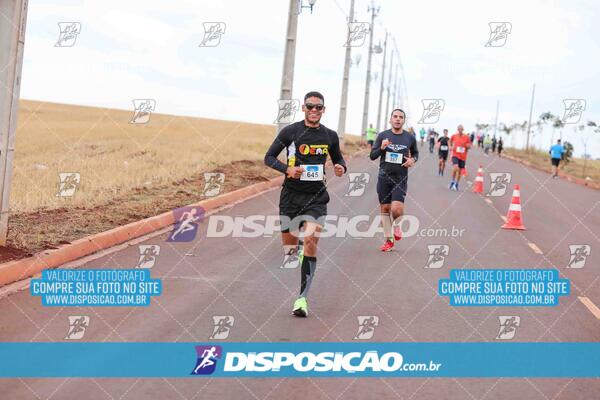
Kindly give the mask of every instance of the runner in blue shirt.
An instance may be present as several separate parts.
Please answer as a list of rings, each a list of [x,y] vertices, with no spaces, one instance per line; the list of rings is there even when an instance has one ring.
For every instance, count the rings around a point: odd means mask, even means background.
[[[556,144],[551,147],[549,153],[551,157],[552,169],[552,178],[556,178],[558,176],[559,164],[562,158],[565,151],[560,139],[558,139]]]

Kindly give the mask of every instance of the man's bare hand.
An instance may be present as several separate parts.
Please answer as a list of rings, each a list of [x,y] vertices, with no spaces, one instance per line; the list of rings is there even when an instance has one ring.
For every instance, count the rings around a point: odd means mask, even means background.
[[[336,176],[341,177],[344,173],[344,168],[343,166],[339,164],[335,164],[334,167],[334,171]]]
[[[415,161],[414,158],[410,157],[408,157],[404,163],[403,162],[402,166],[409,168],[415,165]]]
[[[289,178],[294,179],[299,179],[304,171],[304,168],[302,167],[288,167],[286,173]]]
[[[388,139],[385,139],[382,141],[381,150],[385,150],[385,148],[392,142]]]

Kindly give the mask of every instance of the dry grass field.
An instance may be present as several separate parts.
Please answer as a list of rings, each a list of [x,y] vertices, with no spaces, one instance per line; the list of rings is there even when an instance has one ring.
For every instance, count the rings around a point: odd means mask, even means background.
[[[584,176],[584,160],[580,158],[574,158],[567,164],[561,163],[560,168],[560,174],[566,174],[578,178],[583,179],[596,184],[600,183],[600,160],[587,160]],[[518,149],[508,148],[505,152],[507,154],[520,159],[525,160],[538,167],[551,172],[550,155],[546,152],[535,150],[528,152]]]
[[[225,177],[222,193],[277,176],[277,172],[263,165],[264,153],[274,137],[275,126],[188,117],[152,114],[147,124],[130,124],[134,111],[95,108],[24,100],[20,102],[10,203],[8,248],[0,250],[0,262],[63,244],[84,236],[177,208],[203,199],[204,172],[223,172]],[[59,173],[80,173],[80,181],[71,197],[57,196],[60,189]],[[351,154],[365,150],[354,137],[348,137],[344,153]]]
[[[18,212],[67,206],[89,206],[99,205],[134,188],[155,186],[177,181],[203,171],[238,160],[261,160],[274,134],[274,126],[166,115],[152,114],[147,124],[130,124],[134,112],[28,101],[22,101],[19,111],[11,200],[11,211]],[[59,174],[63,172],[78,172],[82,178],[72,198],[57,197],[59,186]]]

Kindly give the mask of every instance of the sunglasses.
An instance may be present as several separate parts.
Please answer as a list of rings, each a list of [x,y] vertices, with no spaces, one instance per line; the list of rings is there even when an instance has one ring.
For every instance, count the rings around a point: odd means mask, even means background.
[[[305,106],[309,111],[313,110],[313,108],[316,108],[317,111],[322,111],[324,107],[324,105],[320,104],[316,104],[306,103]]]

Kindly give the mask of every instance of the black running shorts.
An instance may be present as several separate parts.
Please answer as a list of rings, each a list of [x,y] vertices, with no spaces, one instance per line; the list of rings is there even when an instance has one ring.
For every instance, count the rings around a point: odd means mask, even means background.
[[[325,187],[320,191],[316,193],[306,193],[297,191],[284,186],[281,190],[279,208],[279,212],[281,219],[281,231],[286,232],[298,230],[301,222],[306,221],[314,221],[322,225],[327,214],[327,204],[330,200],[329,195]]]
[[[391,204],[392,201],[397,201],[404,202],[407,190],[407,176],[401,177],[382,175],[378,175],[377,190],[379,202],[381,204]]]

